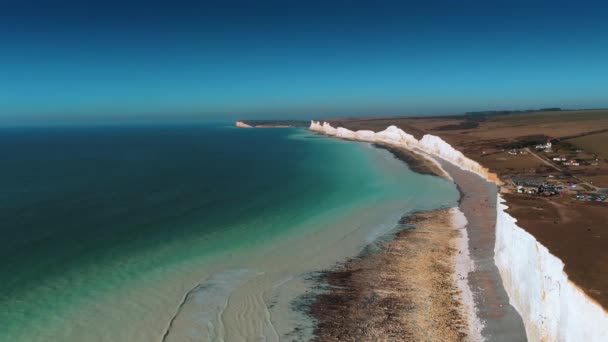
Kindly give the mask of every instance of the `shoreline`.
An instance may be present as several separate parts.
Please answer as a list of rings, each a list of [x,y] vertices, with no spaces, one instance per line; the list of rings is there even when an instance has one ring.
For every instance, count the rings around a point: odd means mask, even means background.
[[[327,127],[313,122],[311,129],[327,135],[350,140],[368,142],[391,151],[395,157],[407,163],[409,158],[400,158],[391,149],[403,150],[429,161],[423,165],[433,164],[455,184],[460,194],[458,207],[467,223],[456,243],[461,249],[458,256],[453,256],[451,272],[458,275],[452,282],[458,289],[459,304],[451,307],[460,312],[461,317],[466,317],[467,327],[467,334],[451,340],[482,340],[490,338],[501,341],[526,341],[526,332],[521,315],[509,304],[509,298],[503,286],[499,272],[493,261],[495,236],[494,227],[496,223],[496,203],[492,207],[490,200],[496,198],[497,189],[496,184],[488,182],[484,177],[488,170],[478,165],[467,165],[467,171],[456,165],[455,161],[462,161],[463,155],[457,151],[446,150],[443,141],[427,141],[427,145],[415,145],[407,135],[390,136],[390,128],[369,138],[367,133],[359,137],[361,131],[344,134],[344,129],[326,132]],[[335,315],[329,318],[330,325],[337,326],[341,320],[347,325],[348,315]],[[479,187],[486,189],[485,196],[474,196]],[[323,327],[323,317],[315,317],[320,321]],[[494,180],[495,176],[485,178]],[[475,185],[468,188],[467,184]],[[435,171],[434,175],[441,176]],[[319,332],[322,337],[324,332]]]
[[[469,241],[479,243],[469,249],[477,267],[481,266],[469,285],[475,288],[475,303],[484,319],[494,324],[484,325],[484,337],[490,336],[492,340],[514,341],[511,336],[515,330],[518,340],[601,340],[608,332],[607,325],[594,325],[590,322],[608,322],[608,313],[601,303],[601,286],[604,278],[586,276],[586,289],[572,279],[602,261],[588,257],[594,252],[598,252],[601,247],[600,235],[596,231],[603,232],[603,227],[587,219],[596,213],[581,205],[581,212],[569,208],[568,214],[582,222],[580,226],[566,226],[559,220],[541,221],[556,210],[549,210],[538,220],[534,221],[538,210],[549,208],[554,209],[550,200],[542,202],[542,208],[521,206],[521,203],[505,203],[508,193],[502,193],[504,182],[498,175],[505,176],[505,165],[493,161],[494,153],[488,153],[489,159],[485,158],[488,146],[471,138],[454,134],[441,137],[427,133],[434,131],[432,123],[424,122],[422,128],[409,122],[386,120],[378,122],[353,124],[336,120],[329,122],[310,121],[309,130],[339,139],[387,145],[417,153],[432,161],[445,171],[442,164],[462,172],[479,176],[478,187],[494,187],[493,196],[486,195],[485,205],[471,208],[469,216],[484,213],[494,217],[482,220],[463,231],[475,231],[478,236],[470,235]],[[597,240],[589,240],[588,236],[575,236],[577,243],[588,243],[591,251],[581,258],[586,261],[572,273],[572,265],[579,260],[571,255],[563,239],[557,244],[553,239],[553,231],[556,227],[561,235],[571,235],[586,224],[592,226],[585,231],[596,235]],[[501,128],[490,122],[481,132],[474,132],[475,139],[491,138],[493,142],[503,143],[491,130]],[[459,206],[465,211],[467,193],[477,195],[474,191],[467,191],[460,181],[452,179],[450,173],[445,172],[446,177],[454,182],[460,194]],[[501,133],[511,137],[510,125]],[[507,168],[507,174],[524,170]],[[517,329],[505,329],[504,321],[510,326]],[[539,222],[541,227],[532,225]],[[497,192],[496,185],[502,190]],[[547,234],[546,226],[551,233]]]

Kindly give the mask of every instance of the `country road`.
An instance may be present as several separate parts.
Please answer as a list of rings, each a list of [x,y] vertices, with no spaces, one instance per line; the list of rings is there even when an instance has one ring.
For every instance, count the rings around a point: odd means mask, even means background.
[[[552,163],[546,159],[538,155],[534,152],[529,149],[531,148],[525,148],[526,151],[538,159],[542,162],[558,171],[562,172],[563,170]]]

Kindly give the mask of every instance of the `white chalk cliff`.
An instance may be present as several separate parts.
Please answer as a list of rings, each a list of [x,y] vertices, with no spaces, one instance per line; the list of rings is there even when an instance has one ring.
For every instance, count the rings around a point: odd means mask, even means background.
[[[243,128],[253,128],[252,126],[241,121],[237,121],[236,123],[236,127]]]
[[[505,212],[506,206],[503,199],[498,194],[495,254],[495,262],[500,272],[503,283],[513,306],[521,315],[525,324],[528,341],[608,341],[608,313],[598,304],[568,279],[563,262],[554,255],[531,235],[516,224],[517,220]]]
[[[498,194],[495,253],[495,263],[498,268],[505,288],[509,296],[510,302],[522,317],[529,341],[608,341],[608,314],[602,307],[568,279],[563,262],[553,254],[530,234],[516,224],[516,220],[505,211],[508,207],[503,204],[504,200]],[[382,143],[405,148],[438,157],[466,170],[479,175],[490,182],[500,183],[498,177],[476,162],[468,158],[439,137],[427,134],[419,140],[395,126],[391,126],[380,132],[362,130],[354,132],[341,127],[335,128],[329,124],[311,121],[310,130],[342,138],[360,141]]]
[[[414,136],[407,133],[393,125],[389,126],[385,130],[378,132],[367,130],[352,131],[341,127],[335,128],[325,121],[322,125],[319,121],[311,121],[310,130],[341,138],[361,141],[382,143],[417,151],[441,158],[465,170],[475,173],[492,182],[499,183],[498,178],[478,163],[466,157],[459,151],[437,136],[429,135],[424,135],[421,140],[417,140]]]

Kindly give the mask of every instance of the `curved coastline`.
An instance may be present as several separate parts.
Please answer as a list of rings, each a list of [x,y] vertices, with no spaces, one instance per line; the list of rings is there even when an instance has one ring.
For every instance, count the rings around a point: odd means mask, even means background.
[[[484,296],[477,296],[475,305],[477,314],[484,324],[483,338],[495,340],[528,340],[532,341],[555,340],[577,340],[600,341],[607,335],[608,313],[596,302],[588,297],[574,284],[570,281],[563,269],[563,262],[552,254],[529,234],[515,224],[516,220],[505,212],[506,207],[499,194],[495,193],[493,203],[488,206],[496,215],[493,221],[487,222],[484,230],[491,237],[483,242],[484,246],[492,248],[491,258],[486,254],[482,260],[475,260],[476,266],[484,265],[497,270],[489,273],[494,280],[487,283],[483,277],[479,280],[499,289],[508,294],[507,306],[523,321],[524,333],[516,331],[517,336],[501,336],[500,332],[504,326],[493,332],[488,330],[488,322],[497,323],[493,316],[483,317],[483,311],[492,312],[492,299],[488,302]],[[471,172],[489,182],[500,185],[499,178],[478,163],[468,158],[438,137],[426,134],[420,141],[395,126],[390,126],[382,132],[364,131],[355,132],[342,128],[335,128],[327,123],[311,121],[310,130],[336,137],[369,142],[379,142],[412,150],[423,154],[432,159],[436,159],[449,168]],[[456,181],[465,198],[468,192]],[[496,302],[499,308],[505,308],[504,303]],[[468,250],[474,255],[479,247]],[[471,233],[470,224],[466,230]],[[517,323],[512,319],[510,324]]]
[[[461,251],[470,256],[471,262],[467,263],[461,258],[454,259],[452,268],[463,272],[454,281],[458,286],[460,299],[463,304],[459,309],[464,316],[469,317],[468,324],[469,335],[466,340],[497,340],[522,341],[526,339],[522,319],[509,304],[509,299],[500,280],[500,273],[495,267],[487,269],[488,264],[493,265],[494,235],[492,229],[486,229],[488,222],[495,219],[493,208],[488,207],[488,200],[496,197],[496,184],[500,183],[497,176],[476,162],[469,159],[438,137],[427,135],[420,140],[392,125],[383,131],[375,133],[371,131],[359,131],[355,132],[342,128],[333,128],[330,124],[311,121],[310,130],[344,139],[369,142],[408,150],[436,164],[443,173],[458,186],[461,195],[459,207],[467,222],[466,227],[458,240],[459,246],[464,247]],[[473,299],[469,304],[462,299]],[[482,196],[477,196],[481,189]],[[485,182],[486,178],[492,182]]]
[[[380,243],[380,252],[374,253],[365,252],[337,268],[324,274],[321,280],[329,284],[332,289],[313,304],[312,313],[320,323],[316,333],[320,340],[329,339],[387,338],[391,340],[404,338],[418,340],[429,338],[446,341],[484,341],[484,322],[479,318],[475,294],[469,285],[469,275],[476,267],[469,251],[469,241],[466,227],[469,221],[466,214],[457,207],[427,212],[416,213],[403,218],[391,241]],[[415,140],[394,130],[389,134],[382,134],[382,139],[374,140],[372,131],[363,133],[363,139],[356,135],[348,134],[348,130],[342,128],[328,131],[336,137],[347,140],[371,142],[375,147],[388,150],[398,159],[406,163],[411,170],[418,173],[454,180],[441,162],[428,153],[412,146]],[[388,278],[399,283],[400,294],[386,295],[396,304],[383,307],[375,302],[378,298],[393,292],[395,284],[388,286],[382,283]],[[394,137],[403,138],[413,143],[406,146],[390,141]],[[429,321],[433,321],[436,329],[424,325]],[[434,263],[428,262],[428,253],[433,254]],[[345,315],[347,311],[359,312],[359,315]],[[381,316],[371,319],[356,317],[364,314],[368,317]],[[326,134],[323,128],[319,131],[311,126],[311,130]],[[436,250],[444,250],[446,254],[437,254]],[[395,310],[401,305],[408,310]],[[427,287],[435,290],[426,294]],[[385,319],[383,323],[378,322],[383,315]],[[442,269],[441,277],[435,272]],[[366,326],[366,332],[361,329],[362,324]],[[325,129],[332,126],[324,124]],[[399,264],[398,271],[393,268]]]

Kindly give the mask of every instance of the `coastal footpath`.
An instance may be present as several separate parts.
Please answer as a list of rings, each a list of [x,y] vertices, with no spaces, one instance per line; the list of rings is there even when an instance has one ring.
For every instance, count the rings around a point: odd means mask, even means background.
[[[511,305],[521,315],[528,341],[604,341],[608,333],[608,315],[604,309],[567,278],[563,262],[552,254],[530,234],[518,226],[516,219],[506,212],[507,206],[501,196],[497,193],[496,218],[495,223],[494,264],[497,268]],[[309,128],[313,131],[340,138],[386,145],[402,148],[425,155],[439,162],[447,162],[463,170],[471,172],[492,183],[500,185],[499,178],[477,162],[468,158],[437,136],[426,134],[420,140],[393,125],[380,132],[365,130],[352,131],[341,127],[333,127],[329,124],[312,121]],[[484,304],[476,299],[475,303],[478,313]],[[480,267],[485,265],[474,265]]]

